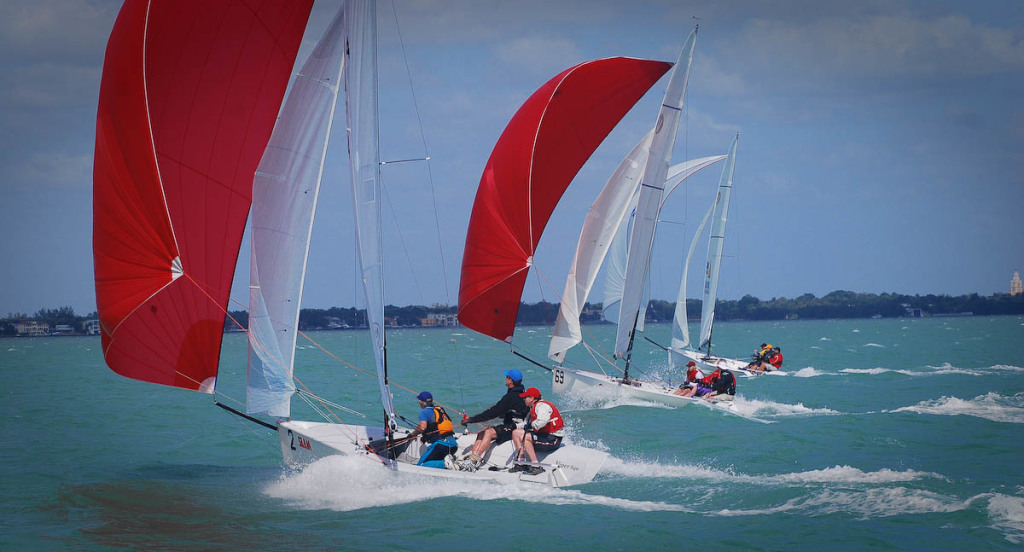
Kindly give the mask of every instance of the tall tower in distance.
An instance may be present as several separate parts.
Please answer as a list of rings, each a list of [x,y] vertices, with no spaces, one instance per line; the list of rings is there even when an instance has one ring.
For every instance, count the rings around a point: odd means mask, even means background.
[[[1010,295],[1015,296],[1019,294],[1024,293],[1024,287],[1022,287],[1022,281],[1018,270],[1015,270],[1011,282]]]

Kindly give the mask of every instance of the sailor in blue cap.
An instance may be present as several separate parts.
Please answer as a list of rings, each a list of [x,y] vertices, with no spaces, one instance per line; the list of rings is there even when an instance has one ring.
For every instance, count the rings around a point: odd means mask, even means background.
[[[458,445],[455,438],[454,429],[451,419],[443,407],[434,405],[432,394],[428,391],[423,391],[417,395],[420,407],[419,422],[416,428],[408,434],[408,439],[419,437],[425,443],[429,445],[422,455],[417,464],[429,467],[444,469],[452,461],[447,459],[453,456],[457,449]]]
[[[469,423],[483,422],[497,418],[502,418],[502,423],[485,429],[477,434],[475,443],[470,451],[458,462],[449,467],[469,471],[475,471],[483,462],[482,458],[492,442],[499,444],[511,439],[512,435],[518,424],[523,424],[530,411],[521,395],[524,391],[522,372],[516,369],[510,369],[503,372],[507,389],[506,394],[499,399],[493,406],[473,416],[464,415],[461,423],[464,427]]]

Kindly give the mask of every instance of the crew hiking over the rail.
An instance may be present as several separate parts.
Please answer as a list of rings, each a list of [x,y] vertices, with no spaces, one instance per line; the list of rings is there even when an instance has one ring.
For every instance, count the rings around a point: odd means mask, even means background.
[[[459,461],[452,463],[450,468],[468,471],[476,471],[484,462],[482,458],[492,443],[500,444],[512,438],[512,432],[525,421],[529,413],[529,409],[521,395],[525,391],[522,383],[523,375],[518,369],[511,369],[504,372],[507,391],[493,406],[473,416],[464,415],[460,425],[466,426],[470,423],[484,422],[496,418],[502,418],[502,423],[485,429],[477,434],[475,443],[470,451]]]
[[[537,388],[531,387],[520,395],[530,409],[529,417],[522,428],[515,429],[512,434],[513,445],[517,453],[516,458],[517,464],[508,470],[514,472],[521,471],[528,475],[537,475],[544,472],[544,467],[535,464],[538,462],[536,454],[537,449],[543,452],[556,450],[561,444],[563,436],[564,420],[557,408],[550,402],[541,400],[541,393]],[[524,452],[529,459],[530,465],[521,464]]]
[[[703,385],[710,387],[710,393],[704,395],[704,398],[715,401],[722,400],[733,400],[736,390],[736,379],[733,373],[729,370],[720,368],[715,370],[713,373],[702,380]]]
[[[689,361],[687,365],[686,381],[682,384],[672,393],[685,397],[697,397],[705,395],[711,392],[711,386],[701,383],[707,376],[697,367],[695,361]]]
[[[416,395],[421,409],[419,413],[419,424],[408,435],[409,440],[420,436],[421,441],[430,445],[421,456],[416,465],[442,469],[446,468],[446,458],[450,455],[454,455],[458,447],[454,432],[454,427],[450,417],[443,407],[433,405],[432,394],[426,390]]]
[[[750,370],[766,372],[781,369],[783,361],[783,357],[781,353],[781,348],[770,344],[762,344],[761,348],[754,356],[752,361],[746,368]]]

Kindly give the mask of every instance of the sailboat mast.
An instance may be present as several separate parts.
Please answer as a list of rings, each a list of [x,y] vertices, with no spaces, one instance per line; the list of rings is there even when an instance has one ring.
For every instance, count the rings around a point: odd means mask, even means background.
[[[622,299],[619,311],[615,355],[625,355],[632,342],[640,316],[656,225],[683,104],[698,29],[694,28],[681,50],[679,58],[672,72],[658,116],[648,158],[643,172],[631,236],[628,248]]]
[[[625,353],[625,362],[623,380],[628,382],[629,378],[629,369],[631,362],[631,355],[635,337],[637,320],[635,319],[633,325],[633,330],[629,334],[628,347]],[[639,312],[637,315],[637,319],[639,318]]]
[[[368,324],[371,337],[385,424],[389,432],[396,428],[395,415],[387,374],[384,304],[383,252],[381,217],[382,201],[380,173],[376,4],[373,0],[350,0],[345,3],[345,20],[347,34],[345,80],[351,179],[360,272],[366,299]]]

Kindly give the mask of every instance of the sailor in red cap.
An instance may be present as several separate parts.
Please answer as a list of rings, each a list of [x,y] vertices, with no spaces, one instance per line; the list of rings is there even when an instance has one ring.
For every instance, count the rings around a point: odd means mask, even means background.
[[[521,462],[524,451],[531,464],[516,464],[509,470],[514,472],[521,471],[528,475],[537,475],[544,472],[544,468],[538,465],[536,451],[554,451],[562,444],[564,421],[558,409],[551,403],[541,399],[541,393],[537,388],[531,387],[520,395],[530,409],[530,413],[524,428],[516,429],[513,433],[512,440],[517,453],[517,462]]]

